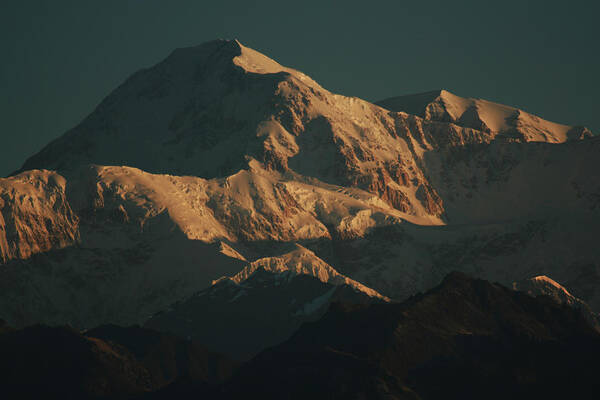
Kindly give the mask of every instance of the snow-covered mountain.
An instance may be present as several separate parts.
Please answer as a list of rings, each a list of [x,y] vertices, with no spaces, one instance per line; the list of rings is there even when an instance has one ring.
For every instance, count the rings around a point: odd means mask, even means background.
[[[0,316],[16,327],[39,321],[89,327],[105,323],[136,324],[203,291],[238,285],[260,272],[273,275],[292,274],[322,286],[341,285],[370,298],[379,296],[399,300],[434,286],[452,269],[508,284],[539,275],[551,275],[597,311],[600,307],[600,260],[596,239],[600,233],[600,141],[586,130],[554,124],[515,109],[480,100],[462,99],[443,91],[438,94],[372,104],[363,100],[331,93],[303,73],[290,69],[235,41],[219,41],[177,50],[157,65],[134,74],[105,99],[83,122],[28,159],[16,175],[0,180]],[[223,275],[229,281],[210,286]]]
[[[404,112],[417,115],[427,120],[453,123],[460,126],[471,128],[493,134],[512,138],[519,141],[532,141],[556,143],[560,143],[570,140],[578,140],[593,136],[591,132],[583,126],[568,126],[548,121],[519,109],[481,99],[459,97],[445,90],[439,90],[424,93],[393,97],[375,103],[392,111]]]

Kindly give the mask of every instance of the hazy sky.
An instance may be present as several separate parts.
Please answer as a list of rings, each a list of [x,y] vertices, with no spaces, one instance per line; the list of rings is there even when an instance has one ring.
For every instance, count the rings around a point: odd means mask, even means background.
[[[284,64],[303,71],[332,91],[373,101],[392,96],[444,88],[462,96],[479,97],[516,106],[556,122],[585,125],[600,134],[600,34],[597,21],[600,9],[595,1],[409,1],[330,1],[299,1],[115,0],[50,0],[44,1],[2,0],[0,6],[0,177],[18,169],[26,158],[79,122],[113,89],[136,70],[155,64],[176,48],[194,45],[216,38],[234,38]]]

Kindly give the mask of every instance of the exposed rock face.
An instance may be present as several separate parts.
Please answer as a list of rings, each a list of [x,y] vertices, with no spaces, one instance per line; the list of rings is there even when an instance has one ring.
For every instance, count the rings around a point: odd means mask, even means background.
[[[295,244],[303,245],[341,277],[387,297],[400,300],[436,285],[449,270],[457,269],[506,284],[540,274],[553,276],[596,310],[600,309],[600,265],[595,238],[600,234],[600,141],[582,128],[554,124],[517,109],[480,100],[460,98],[444,91],[416,96],[404,108],[385,101],[384,108],[362,100],[330,93],[304,74],[281,65],[235,41],[216,41],[176,51],[158,65],[138,72],[109,95],[88,118],[26,161],[20,174],[0,180],[1,317],[18,327],[39,321],[89,327],[104,323],[141,324],[150,316],[205,289],[222,276],[233,276],[258,261],[283,254],[282,247]]]
[[[0,180],[0,260],[5,263],[13,258],[24,259],[28,258],[33,254],[66,247],[75,243],[78,238],[78,225],[79,219],[71,209],[66,197],[65,191],[66,179],[54,172],[33,170],[15,177]]]

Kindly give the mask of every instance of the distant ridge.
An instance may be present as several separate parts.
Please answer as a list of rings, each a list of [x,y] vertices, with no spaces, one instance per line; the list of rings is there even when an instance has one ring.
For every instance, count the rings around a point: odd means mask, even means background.
[[[375,102],[376,104],[391,111],[402,112],[419,116],[427,120],[455,123],[460,126],[471,128],[490,133],[498,134],[525,141],[537,141],[559,143],[571,140],[578,140],[592,136],[591,131],[581,126],[569,126],[551,122],[516,108],[481,99],[461,97],[443,89],[421,93],[394,97]]]

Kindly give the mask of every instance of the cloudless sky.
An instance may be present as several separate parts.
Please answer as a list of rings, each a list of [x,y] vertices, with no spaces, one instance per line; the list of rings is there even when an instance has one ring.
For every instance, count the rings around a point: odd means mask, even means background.
[[[19,168],[26,158],[79,122],[111,91],[136,70],[153,65],[165,57],[175,48],[195,45],[217,38],[234,38],[284,64],[305,72],[331,91],[375,101],[392,96],[444,88],[461,96],[478,97],[515,106],[556,122],[586,126],[600,134],[600,32],[598,26],[599,5],[594,1],[439,1],[323,0],[317,1],[97,0],[2,0],[0,4],[0,177]]]

